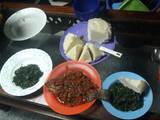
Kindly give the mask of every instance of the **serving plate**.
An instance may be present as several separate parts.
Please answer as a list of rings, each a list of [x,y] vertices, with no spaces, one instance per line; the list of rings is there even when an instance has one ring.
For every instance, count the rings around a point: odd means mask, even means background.
[[[28,95],[38,90],[43,86],[46,81],[47,77],[49,73],[52,69],[52,61],[49,55],[45,52],[39,49],[35,49],[29,48],[31,49],[26,49],[18,52],[11,56],[5,63],[2,68],[0,72],[0,84],[3,90],[7,93],[14,96],[23,96]],[[15,71],[22,66],[25,66],[30,64],[34,64],[38,65],[38,66],[43,73],[43,75],[42,75],[37,83],[31,87],[24,89],[23,89],[20,87],[15,85],[15,83],[13,83],[13,78],[15,74]]]
[[[40,32],[45,25],[47,20],[46,14],[41,9],[37,8],[27,8],[20,10],[10,16],[5,23],[4,28],[4,32],[6,36],[10,39],[15,41],[19,41],[26,40],[34,36]]]
[[[75,25],[71,27],[66,30],[61,38],[59,47],[61,55],[62,55],[65,60],[70,60],[72,59],[68,58],[64,52],[63,44],[64,42],[65,37],[68,33],[72,33],[77,35],[79,37],[83,36],[85,41],[83,42],[87,42],[88,40],[87,30],[88,22],[81,22],[77,24],[75,24]],[[112,37],[110,41],[110,42],[105,43],[101,46],[103,46],[112,50],[115,48],[115,36],[112,35]],[[95,60],[91,62],[88,63],[93,65],[96,64],[97,64],[103,61],[108,58],[108,56],[110,55],[106,54],[104,55],[99,58],[98,58]]]
[[[144,115],[150,108],[152,104],[153,100],[153,93],[151,88],[148,82],[146,81],[148,85],[148,89],[147,93],[144,97],[144,103],[143,107],[134,111],[129,111],[127,112],[121,111],[112,106],[108,101],[103,101],[102,99],[102,103],[105,109],[114,116],[115,116],[121,119],[135,119],[140,117]],[[125,72],[119,72],[112,74],[104,80],[102,87],[104,89],[108,89],[113,83],[117,82],[119,78],[125,77],[130,78],[137,80],[145,80],[144,78],[139,75],[135,73],[129,72],[123,71]]]
[[[82,72],[90,78],[93,83],[97,85],[99,90],[101,89],[101,80],[99,74],[96,70],[95,68],[88,64],[83,62],[69,61],[67,62],[65,62],[55,67],[50,74],[48,78],[48,80],[54,79],[60,76],[62,76],[69,70],[73,71],[78,70],[82,71]],[[45,85],[43,91],[45,99],[51,109],[56,112],[65,115],[73,115],[78,114],[86,110],[92,106],[95,102],[97,100],[94,100],[90,102],[83,104],[71,107],[65,105],[59,102],[54,94],[55,93],[50,92],[46,86]]]

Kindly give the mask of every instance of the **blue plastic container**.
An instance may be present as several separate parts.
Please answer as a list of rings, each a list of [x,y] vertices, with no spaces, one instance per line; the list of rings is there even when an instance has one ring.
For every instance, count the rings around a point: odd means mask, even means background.
[[[73,6],[76,17],[80,19],[82,21],[86,21],[97,16],[100,11],[100,1],[98,0],[73,0]]]

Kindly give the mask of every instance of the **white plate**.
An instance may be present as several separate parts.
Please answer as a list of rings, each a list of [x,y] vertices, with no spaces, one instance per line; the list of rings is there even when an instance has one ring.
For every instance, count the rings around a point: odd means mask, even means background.
[[[4,28],[4,32],[6,36],[10,39],[15,41],[19,41],[26,40],[34,36],[40,32],[42,30],[46,23],[47,19],[46,15],[41,9],[35,8],[27,8],[20,10],[15,13],[8,18],[5,24]]]
[[[23,96],[28,95],[36,91],[42,87],[45,83],[47,79],[49,73],[51,72],[52,68],[52,61],[49,55],[45,52],[39,49],[34,49],[30,48],[32,49],[26,49],[16,53],[9,58],[5,63],[2,68],[0,72],[0,83],[3,90],[7,93],[11,95],[18,96]],[[16,70],[22,66],[25,66],[30,64],[34,64],[38,65],[40,69],[43,73],[42,77],[39,80],[34,86],[24,89],[20,88],[22,87],[17,86],[13,83],[13,79],[15,71]]]

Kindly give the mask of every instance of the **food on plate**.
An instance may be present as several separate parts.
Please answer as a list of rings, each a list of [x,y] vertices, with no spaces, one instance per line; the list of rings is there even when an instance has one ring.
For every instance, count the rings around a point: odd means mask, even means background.
[[[20,68],[15,71],[15,74],[13,78],[13,83],[15,83],[15,85],[21,87],[23,89],[25,89],[31,87],[37,83],[42,75],[43,75],[43,71],[42,73],[40,69],[37,65],[33,64],[28,64],[30,65],[20,67]]]
[[[83,45],[84,45],[84,42],[80,39],[81,38],[76,35],[72,33],[69,33],[65,36],[63,46],[64,50],[64,53],[66,53],[73,47],[78,44]]]
[[[85,45],[80,56],[79,61],[91,62],[92,60],[92,58],[87,44],[85,44]]]
[[[88,35],[88,40],[91,41],[96,42],[100,44],[106,41],[109,41],[111,38],[111,33],[112,35],[111,29],[111,25],[107,22],[104,20],[100,18],[94,18],[89,20],[88,21],[88,29],[87,27]]]
[[[112,105],[116,108],[122,111],[134,111],[143,107],[144,100],[143,99],[143,94],[138,93],[129,88],[125,86],[120,82],[117,82],[115,83],[109,88],[110,96],[109,100]]]
[[[143,80],[137,80],[129,78],[120,78],[119,80],[124,86],[129,88],[138,93],[141,94],[143,93],[147,86],[147,83]]]
[[[64,45],[63,43],[64,48],[64,52],[68,58],[72,59],[73,60],[88,62],[93,62],[91,61],[95,60],[103,55],[103,52],[98,49],[93,43],[88,43],[84,44],[84,40],[83,42],[82,37],[79,37],[75,35],[72,33],[68,33],[65,38]]]
[[[88,22],[82,22],[72,27],[66,31],[61,40],[60,45],[60,51],[63,57],[67,60],[73,60],[89,62],[91,64],[95,64],[107,57],[107,54],[103,54],[105,53],[100,51],[103,51],[99,49],[100,47],[101,46],[105,46],[103,47],[113,49],[114,47],[114,39],[111,39],[112,36],[111,24],[100,18],[95,18],[88,20]],[[77,48],[77,44],[79,44],[84,47],[83,48],[81,51],[80,47]],[[84,44],[87,44],[88,49],[84,48],[87,46]],[[72,53],[73,51],[72,47],[74,50],[74,54]],[[109,41],[111,42],[109,44],[106,42],[110,42]],[[75,50],[75,49],[79,49],[78,50]],[[79,58],[77,58],[78,56],[79,55]],[[106,50],[110,51],[108,49]],[[74,55],[76,54],[77,56]],[[75,46],[76,46],[75,48],[74,47]],[[78,54],[80,53],[80,55]],[[77,52],[79,53],[76,53]]]
[[[87,43],[88,46],[92,57],[92,60],[96,60],[98,58],[103,55],[103,52],[98,49],[95,45],[91,43]]]
[[[82,71],[68,71],[68,72],[63,75],[64,76],[59,76],[59,78],[52,79],[50,80],[45,84],[51,93],[52,91],[54,95],[55,95],[57,99],[60,103],[70,107],[75,106],[82,104],[87,103],[93,100],[94,99],[90,99],[90,95],[98,92],[98,87],[93,83],[89,77],[85,75]]]
[[[74,46],[66,53],[67,57],[68,57],[73,60],[78,60],[79,57],[82,51],[83,47],[83,45],[81,44],[77,44]]]

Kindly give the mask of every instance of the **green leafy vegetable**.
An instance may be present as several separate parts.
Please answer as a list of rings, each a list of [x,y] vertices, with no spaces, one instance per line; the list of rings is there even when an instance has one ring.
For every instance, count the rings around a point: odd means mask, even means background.
[[[31,64],[29,65],[20,67],[20,68],[15,71],[15,75],[13,79],[13,82],[18,86],[19,86],[24,89],[28,88],[36,84],[39,80],[39,79],[43,74],[40,70],[40,69],[37,65],[33,64]]]
[[[118,109],[124,111],[133,111],[138,109],[142,107],[143,105],[143,96],[138,93],[137,93],[130,89],[124,86],[120,83],[116,83],[112,85],[109,90],[110,90],[110,101],[113,106]]]

